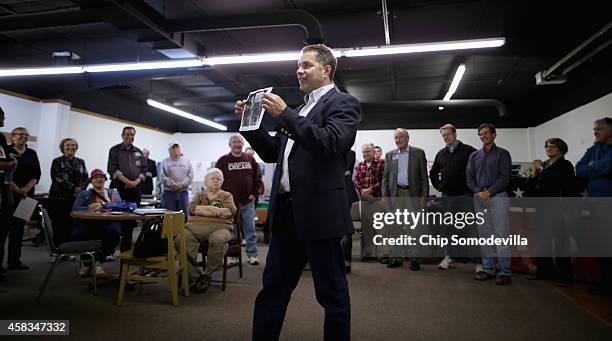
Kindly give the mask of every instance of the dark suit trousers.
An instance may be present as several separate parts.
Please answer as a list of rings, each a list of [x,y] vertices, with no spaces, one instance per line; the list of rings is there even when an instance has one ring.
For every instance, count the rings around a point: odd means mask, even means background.
[[[278,340],[291,295],[298,283],[306,263],[310,263],[317,301],[325,309],[324,340],[332,341],[350,340],[350,303],[348,285],[344,270],[344,261],[341,238],[328,239],[312,241],[299,240],[292,222],[293,216],[290,200],[287,195],[279,195],[274,224],[276,226],[272,233],[270,245],[263,276],[263,288],[259,293],[256,300],[253,322],[253,341],[261,341]]]
[[[136,221],[121,221],[121,237],[120,250],[121,252],[129,250],[132,248],[132,234],[133,230],[136,225]],[[123,188],[117,188],[122,200],[125,202],[132,202],[137,204],[137,206],[140,206],[141,196],[141,191],[140,186],[138,187],[129,189]]]

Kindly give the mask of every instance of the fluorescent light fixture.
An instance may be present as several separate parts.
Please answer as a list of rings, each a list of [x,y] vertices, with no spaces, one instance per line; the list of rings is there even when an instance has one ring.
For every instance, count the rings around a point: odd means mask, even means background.
[[[449,101],[457,89],[462,78],[465,72],[466,68],[464,64],[460,64],[462,65],[459,65],[451,83],[450,87],[443,99],[443,101]]]
[[[174,114],[195,121],[209,126],[221,130],[226,131],[227,127],[209,120],[203,118],[164,104],[151,99],[147,99],[147,104],[157,108]]]
[[[393,45],[373,47],[366,47],[355,49],[348,49],[342,50],[342,55],[348,57],[374,56],[379,55],[401,54],[457,50],[483,48],[490,48],[503,46],[505,43],[505,38],[493,38],[489,39],[479,39],[471,40],[451,41],[431,43],[408,44],[402,45]]]
[[[202,66],[203,64],[202,59],[189,59],[187,60],[171,60],[150,62],[132,63],[106,64],[97,65],[83,66],[84,72],[104,72],[127,71],[142,70],[159,69],[174,68],[193,67]]]
[[[148,62],[88,65],[69,67],[34,68],[18,69],[0,69],[0,76],[17,76],[63,74],[89,72],[110,72],[191,67],[196,67],[204,65],[220,65],[287,61],[298,61],[301,52],[279,52],[277,53],[266,53],[229,56],[223,56],[177,60],[169,60]],[[334,56],[338,57],[354,57],[429,52],[498,47],[505,45],[505,38],[494,38],[415,44],[379,46],[344,49],[332,49]]]
[[[102,72],[125,71],[141,70],[160,69],[172,68],[195,67],[204,65],[201,59],[190,59],[188,60],[172,60],[152,62],[132,63],[108,64],[62,67],[35,68],[15,69],[0,69],[0,77],[17,76],[42,75],[67,74],[72,74],[88,72]]]
[[[42,68],[33,68],[11,69],[0,69],[0,77],[17,76],[44,75],[69,74],[75,74],[84,72],[82,67],[44,67]]]
[[[250,54],[234,56],[225,56],[204,58],[202,63],[209,65],[222,65],[231,64],[254,63],[264,62],[283,61],[297,61],[300,56],[300,52],[281,52],[277,53],[255,54]]]

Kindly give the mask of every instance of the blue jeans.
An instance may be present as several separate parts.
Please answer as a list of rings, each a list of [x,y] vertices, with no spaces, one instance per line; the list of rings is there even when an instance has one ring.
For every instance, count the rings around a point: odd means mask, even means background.
[[[185,220],[187,220],[189,213],[188,207],[189,207],[188,191],[171,191],[165,190],[162,195],[162,207],[174,211],[178,211],[182,210],[185,215]]]
[[[483,238],[487,238],[491,236],[505,238],[509,237],[509,217],[508,213],[509,203],[509,198],[505,192],[501,192],[490,198],[488,204],[477,198],[474,200],[475,212],[483,212],[486,208],[487,212],[484,215],[484,223],[478,227],[479,237]],[[495,275],[496,271],[494,254],[497,253],[499,268],[497,275],[511,276],[511,261],[512,251],[510,246],[506,245],[493,246],[485,245],[481,245],[482,257],[482,264],[485,272],[491,275]]]
[[[257,248],[257,238],[255,230],[255,207],[253,202],[242,205],[240,212],[240,222],[246,243],[246,251],[247,256],[251,256],[255,257],[259,255]]]

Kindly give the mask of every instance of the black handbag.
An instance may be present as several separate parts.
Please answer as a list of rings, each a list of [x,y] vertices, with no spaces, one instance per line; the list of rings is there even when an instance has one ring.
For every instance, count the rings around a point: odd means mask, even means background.
[[[167,246],[168,241],[162,237],[163,222],[161,218],[155,217],[145,221],[144,226],[143,226],[134,246],[133,252],[133,256],[139,258],[145,258],[164,255],[163,254],[167,253]]]

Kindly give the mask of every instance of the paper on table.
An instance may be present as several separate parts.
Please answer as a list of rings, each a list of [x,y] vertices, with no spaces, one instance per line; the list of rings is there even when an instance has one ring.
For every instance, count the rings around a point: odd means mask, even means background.
[[[256,90],[251,92],[247,98],[245,106],[243,111],[241,123],[239,131],[247,131],[256,130],[260,127],[265,109],[263,108],[262,101],[263,95],[270,92],[273,88],[271,87]]]
[[[29,197],[25,197],[27,198],[21,200],[21,201],[17,207],[13,215],[14,217],[19,218],[26,221],[30,220],[31,217],[38,203],[38,201],[33,199]]]

